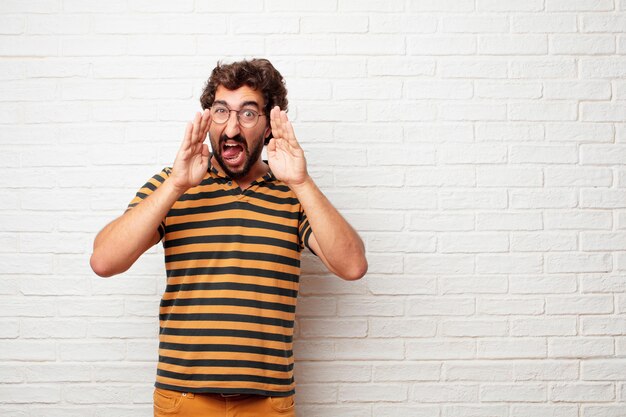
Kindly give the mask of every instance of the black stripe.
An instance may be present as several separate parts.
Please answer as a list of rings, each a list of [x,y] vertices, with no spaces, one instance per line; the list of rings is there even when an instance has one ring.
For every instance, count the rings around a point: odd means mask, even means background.
[[[148,182],[141,188],[147,188],[151,190],[151,191],[155,191],[157,188],[157,186],[156,186],[150,182]]]
[[[275,378],[241,374],[230,375],[214,374],[207,375],[203,374],[184,374],[157,369],[157,373],[159,376],[182,380],[207,381],[243,381],[254,382],[278,385],[289,385],[293,382],[293,378]]]
[[[168,217],[182,216],[206,213],[211,213],[232,210],[245,210],[286,219],[299,219],[299,211],[294,212],[286,211],[274,210],[254,205],[244,201],[236,201],[228,203],[215,205],[204,205],[199,207],[181,208],[179,209],[175,208],[169,209]]]
[[[292,282],[298,282],[299,278],[299,274],[293,274],[257,268],[244,268],[231,266],[229,267],[201,267],[193,268],[167,269],[167,276],[170,277],[189,276],[206,275],[238,275],[271,278]]]
[[[235,189],[227,190],[219,189],[215,191],[202,191],[195,193],[186,193],[181,196],[177,201],[195,201],[205,199],[211,199],[223,197],[228,196],[238,195],[241,193]]]
[[[166,263],[190,260],[228,259],[247,260],[263,261],[298,267],[300,266],[300,261],[297,259],[274,254],[254,252],[232,251],[205,251],[203,252],[193,252],[169,255],[165,256],[165,261]]]
[[[144,200],[148,195],[144,193],[140,192],[137,192],[136,195],[136,197],[138,197],[142,200]]]
[[[286,391],[278,391],[264,390],[249,388],[226,388],[220,387],[216,388],[210,387],[202,387],[198,388],[172,385],[156,381],[155,383],[155,387],[172,391],[189,392],[201,394],[206,393],[229,394],[262,395],[260,396],[275,396],[284,397],[294,395],[296,391],[293,389]]]
[[[192,236],[175,239],[166,239],[164,242],[164,248],[168,248],[193,244],[216,243],[234,243],[253,244],[274,246],[298,252],[300,252],[300,248],[298,244],[291,241],[273,238],[258,236],[232,235],[216,235],[212,236]],[[170,226],[166,226],[166,234],[167,232],[167,228]]]
[[[263,340],[276,341],[286,343],[292,343],[293,337],[289,335],[285,335],[273,333],[261,332],[245,330],[223,329],[213,329],[177,328],[165,327],[160,329],[160,334],[164,335],[181,336],[187,336],[191,337],[196,336],[203,337],[207,336],[216,337],[234,337]]]
[[[267,188],[273,190],[284,192],[290,192],[291,190],[288,186],[284,185],[280,185],[273,182],[263,182],[259,184],[259,188]]]
[[[212,305],[219,306],[233,306],[248,307],[269,310],[279,311],[289,313],[295,313],[295,306],[281,303],[269,302],[255,300],[234,298],[175,298],[177,299],[165,300],[161,300],[160,307],[185,306]]]
[[[211,282],[209,283],[198,283],[176,284],[168,284],[165,291],[167,293],[182,291],[195,291],[218,290],[246,291],[250,292],[266,294],[270,294],[296,298],[298,293],[296,290],[287,289],[283,288],[253,284],[238,283],[230,282]]]
[[[255,354],[286,358],[293,356],[293,352],[290,350],[275,349],[262,347],[241,345],[223,344],[186,344],[166,342],[161,341],[159,344],[159,349],[171,350],[189,352],[224,352],[231,353],[235,352]]]
[[[299,199],[292,197],[280,197],[269,194],[262,193],[251,191],[246,192],[246,195],[264,201],[277,204],[287,204],[294,205],[299,204]]]
[[[221,218],[221,219],[185,222],[176,224],[168,224],[167,233],[201,228],[224,227],[233,227],[256,228],[265,229],[293,234],[297,234],[297,227],[289,226],[283,224],[263,221],[247,218]],[[284,219],[278,219],[283,223]]]
[[[181,359],[164,356],[159,356],[159,363],[166,363],[183,367],[223,367],[234,368],[241,367],[270,370],[281,372],[291,372],[293,369],[293,362],[287,365],[278,364],[254,361],[241,360],[209,359]]]
[[[287,328],[293,328],[294,322],[289,320],[285,320],[276,318],[256,316],[254,315],[232,314],[202,313],[176,314],[171,313],[167,314],[159,314],[159,320],[164,321],[223,321],[244,322],[277,326]]]

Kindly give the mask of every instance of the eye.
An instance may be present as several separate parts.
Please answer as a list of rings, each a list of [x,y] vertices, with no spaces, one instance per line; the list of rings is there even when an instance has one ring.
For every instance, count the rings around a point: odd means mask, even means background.
[[[213,110],[214,113],[217,114],[222,114],[227,112],[228,110],[226,108],[222,107],[214,107]]]
[[[240,118],[243,118],[241,119],[251,121],[254,120],[256,118],[257,114],[255,111],[247,109],[243,109],[245,110],[241,110],[240,114]]]

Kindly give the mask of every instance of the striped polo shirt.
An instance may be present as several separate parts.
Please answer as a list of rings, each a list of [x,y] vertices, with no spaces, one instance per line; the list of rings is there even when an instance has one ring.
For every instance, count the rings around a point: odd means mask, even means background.
[[[309,223],[296,195],[270,172],[252,183],[248,189],[242,191],[218,166],[210,166],[200,185],[190,189],[176,201],[159,227],[164,247],[167,284],[160,306],[159,358],[155,386],[163,389],[200,393],[239,393],[278,396],[292,395],[295,391],[293,372],[293,336],[295,312],[299,283],[301,253],[311,233]],[[170,167],[151,178],[138,192],[129,205],[131,209],[153,192],[171,173]]]

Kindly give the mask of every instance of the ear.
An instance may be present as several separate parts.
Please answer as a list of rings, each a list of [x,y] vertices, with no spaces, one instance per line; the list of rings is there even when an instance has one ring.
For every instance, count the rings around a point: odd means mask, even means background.
[[[265,130],[264,134],[264,138],[267,139],[268,139],[272,131],[271,126],[268,125]]]

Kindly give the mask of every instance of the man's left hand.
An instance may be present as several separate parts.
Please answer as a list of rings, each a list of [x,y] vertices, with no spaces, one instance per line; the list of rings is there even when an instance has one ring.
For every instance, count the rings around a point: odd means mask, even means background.
[[[288,119],[286,112],[275,106],[270,113],[270,121],[273,137],[270,141],[267,147],[267,151],[269,166],[276,178],[282,181],[291,187],[297,186],[302,184],[308,179],[308,175],[304,153],[297,140],[291,123]]]

